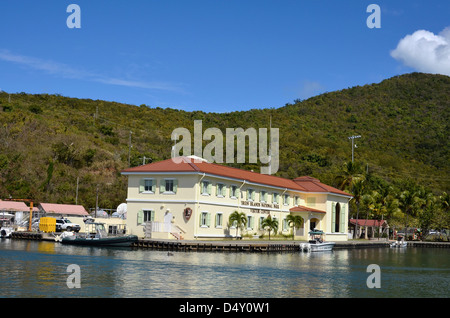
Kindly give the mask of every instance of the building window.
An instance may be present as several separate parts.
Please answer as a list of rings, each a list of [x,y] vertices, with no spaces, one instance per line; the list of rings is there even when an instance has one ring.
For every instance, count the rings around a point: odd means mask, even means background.
[[[144,223],[147,222],[152,222],[154,221],[155,213],[153,210],[143,210],[143,216],[144,220],[143,218]]]
[[[215,222],[216,224],[215,223],[216,228],[222,228],[223,220],[223,214],[220,212],[216,214]]]
[[[299,198],[300,197],[296,196],[294,198],[294,205],[297,206],[298,206],[300,202],[299,203]]]
[[[161,182],[160,189],[160,193],[165,194],[176,194],[177,190],[177,180],[175,179],[163,179]]]
[[[137,223],[138,225],[143,224],[146,222],[154,221],[155,216],[155,212],[152,210],[139,210],[137,214]]]
[[[239,196],[239,190],[237,186],[236,185],[232,185],[230,189],[230,197],[233,198],[238,198]]]
[[[202,181],[201,186],[201,194],[204,195],[211,195],[211,188],[212,186],[210,182],[208,181]]]
[[[260,196],[260,202],[264,202],[263,203],[267,202],[267,192],[265,191],[261,191]]]
[[[249,216],[251,215],[247,216],[247,228],[248,230],[252,230],[254,225],[253,218],[254,220],[253,216]]]
[[[166,192],[173,192],[174,187],[173,180],[165,180],[166,188]]]
[[[252,189],[248,189],[247,192],[247,200],[252,201],[254,201],[255,197],[255,191]]]
[[[259,221],[259,228],[260,230],[264,230],[263,226],[262,228],[262,223],[265,218],[266,217],[260,216]]]
[[[142,179],[140,180],[139,191],[141,193],[155,193],[156,185],[156,180],[154,179]]]
[[[219,197],[224,197],[225,195],[226,188],[224,184],[218,183],[216,187],[216,195]]]
[[[144,191],[147,192],[154,192],[153,190],[154,180],[150,179],[151,180],[146,179],[145,182]]]
[[[289,205],[290,198],[289,194],[284,194],[283,200],[283,204],[285,205]]]
[[[279,194],[277,193],[273,193],[273,202],[271,203],[278,204],[279,202]]]
[[[209,227],[210,225],[210,213],[206,212],[202,212],[200,216],[200,227]]]
[[[287,231],[289,230],[289,226],[288,222],[286,218],[284,218],[283,221],[282,227],[282,231]]]

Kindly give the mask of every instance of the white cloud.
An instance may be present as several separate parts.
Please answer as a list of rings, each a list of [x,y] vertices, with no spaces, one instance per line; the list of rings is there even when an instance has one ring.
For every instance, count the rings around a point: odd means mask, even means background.
[[[437,35],[429,31],[423,30],[419,30],[410,35],[405,36],[404,38],[400,40],[395,50],[391,51],[391,56],[404,64],[421,72],[446,75],[450,76],[450,27],[447,27]]]
[[[23,66],[63,78],[85,80],[93,82],[97,82],[109,85],[113,85],[131,87],[149,89],[172,91],[183,92],[184,90],[180,87],[171,83],[154,81],[150,82],[130,80],[112,77],[87,71],[80,69],[76,69],[66,64],[61,63],[48,60],[44,60],[32,57],[14,54],[7,50],[0,50],[0,60],[16,63]]]

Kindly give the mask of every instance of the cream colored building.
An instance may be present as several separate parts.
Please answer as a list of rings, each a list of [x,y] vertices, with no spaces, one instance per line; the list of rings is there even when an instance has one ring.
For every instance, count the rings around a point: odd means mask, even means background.
[[[301,177],[293,180],[257,173],[184,157],[170,159],[124,170],[122,174],[128,176],[127,213],[127,227],[130,232],[142,238],[187,239],[219,239],[244,235],[252,237],[264,233],[260,222],[269,215],[278,221],[278,234],[292,235],[293,229],[289,225],[286,218],[289,214],[301,216],[304,220],[303,228],[295,230],[295,239],[306,240],[310,229],[319,229],[325,232],[327,241],[347,241],[348,217],[348,205],[351,195],[322,183],[318,180],[310,177]],[[238,230],[228,222],[230,214],[235,211],[242,212],[246,215],[247,223],[243,231]]]

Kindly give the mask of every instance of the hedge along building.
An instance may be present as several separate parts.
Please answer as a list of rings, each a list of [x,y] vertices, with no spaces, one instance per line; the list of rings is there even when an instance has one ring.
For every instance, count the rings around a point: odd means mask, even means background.
[[[127,211],[127,227],[131,233],[141,237],[167,239],[218,239],[246,235],[261,235],[264,231],[260,223],[269,215],[278,221],[278,234],[292,235],[293,229],[289,226],[287,218],[289,214],[302,216],[304,222],[303,227],[294,231],[295,239],[307,239],[309,230],[315,228],[324,231],[327,241],[347,241],[348,215],[348,203],[352,195],[322,183],[317,179],[310,177],[300,177],[293,180],[258,173],[207,162],[203,159],[190,157],[178,157],[176,161],[170,159],[123,170],[122,174],[128,176]],[[246,215],[247,223],[242,232],[228,222],[229,216],[235,211],[242,212]]]

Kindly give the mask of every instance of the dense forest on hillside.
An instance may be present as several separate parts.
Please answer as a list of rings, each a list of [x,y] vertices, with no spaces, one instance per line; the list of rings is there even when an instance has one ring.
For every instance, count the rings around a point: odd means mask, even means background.
[[[406,190],[416,193],[424,201],[429,194],[439,199],[438,206],[449,205],[444,196],[450,191],[449,162],[449,140],[450,76],[413,73],[391,78],[376,84],[355,87],[327,93],[304,100],[296,100],[278,108],[222,113],[188,112],[170,108],[164,109],[150,105],[137,106],[105,101],[64,97],[59,95],[15,93],[0,92],[0,198],[30,198],[39,202],[74,203],[83,204],[87,208],[94,208],[98,188],[100,208],[115,208],[126,199],[126,178],[119,173],[125,168],[142,164],[145,156],[146,163],[170,158],[173,143],[169,137],[175,128],[184,127],[193,132],[194,120],[202,120],[203,128],[217,127],[225,134],[225,128],[268,128],[270,119],[273,127],[279,128],[280,137],[279,154],[280,166],[276,175],[289,178],[307,175],[319,178],[322,182],[354,192],[354,184],[342,181],[347,177],[358,175],[366,181],[366,195],[379,188],[393,187],[398,195]],[[361,216],[373,216],[374,212],[367,196],[361,206]],[[351,143],[348,136],[361,135],[356,141],[355,164],[351,164]],[[259,164],[234,164],[235,167],[259,171]],[[77,178],[79,186],[78,198],[76,198]]]

